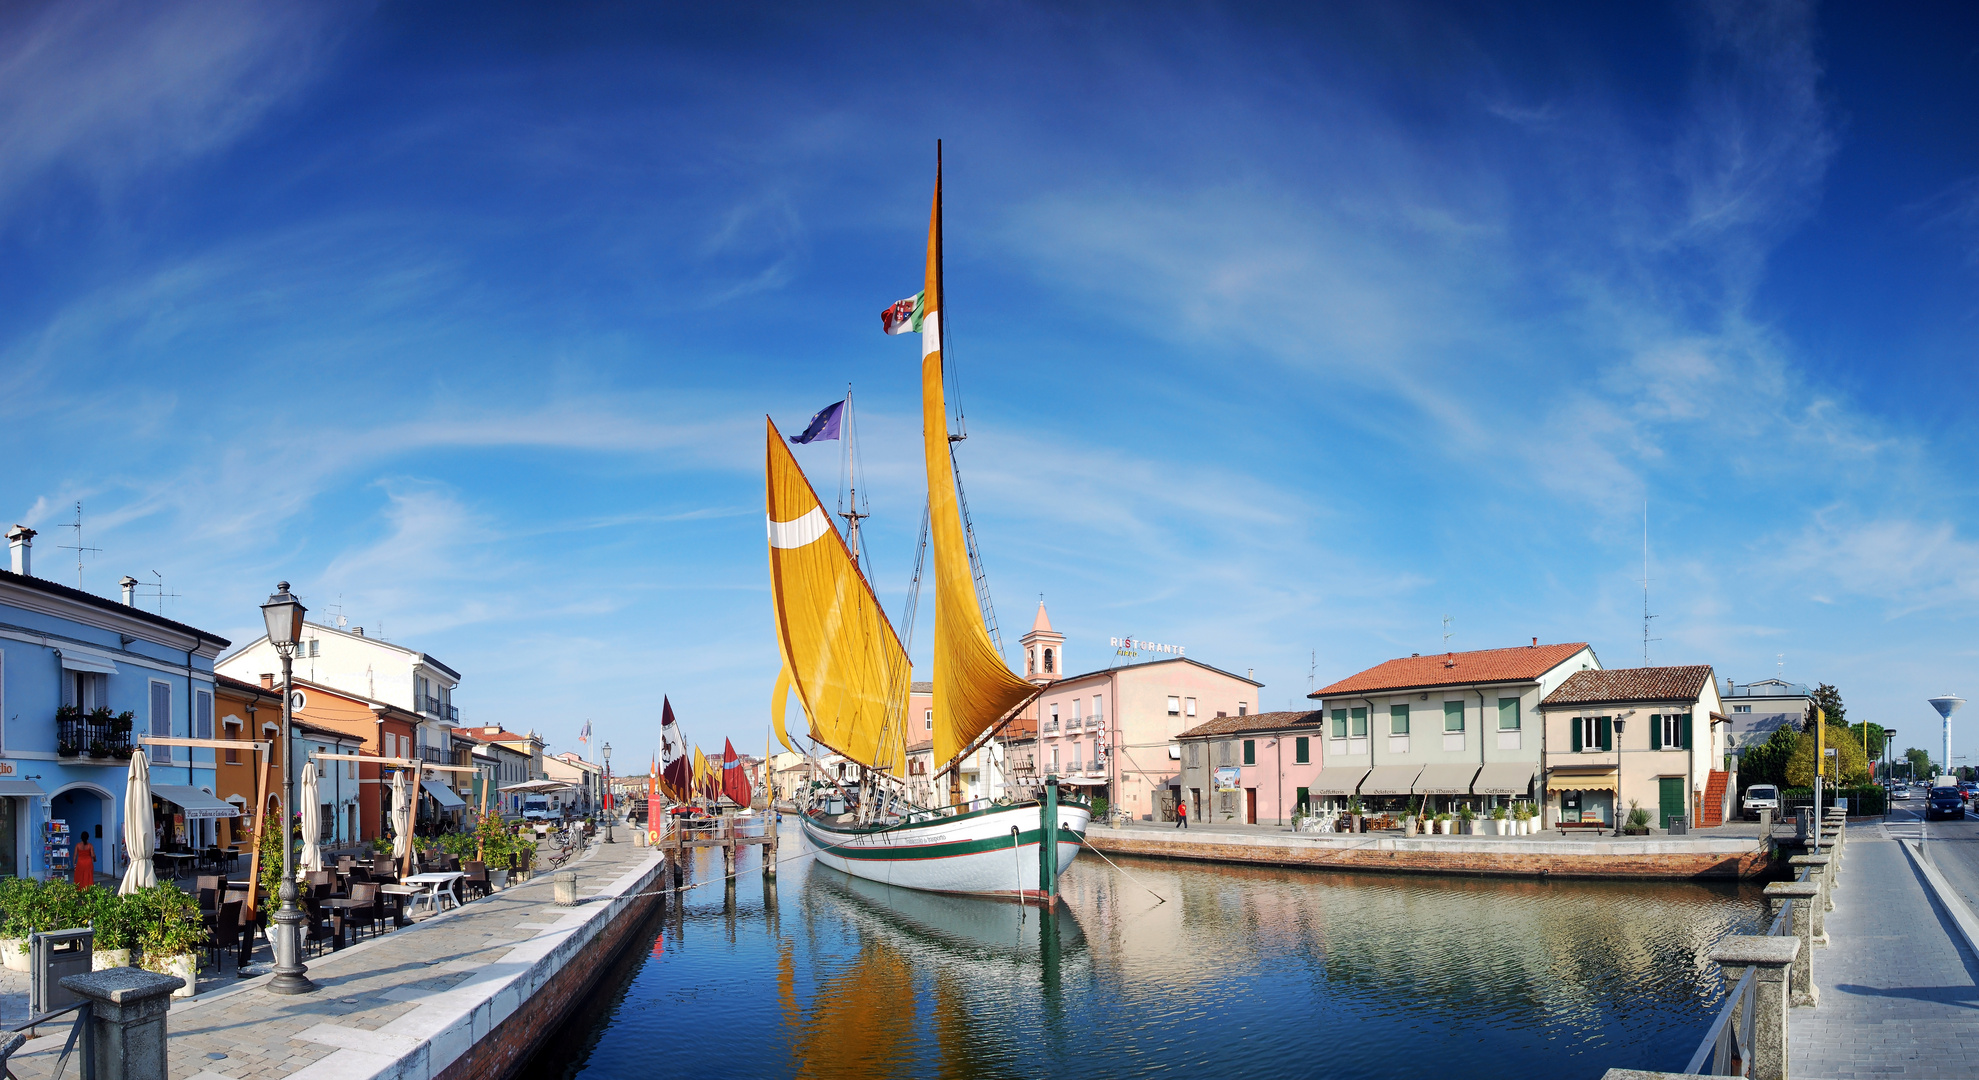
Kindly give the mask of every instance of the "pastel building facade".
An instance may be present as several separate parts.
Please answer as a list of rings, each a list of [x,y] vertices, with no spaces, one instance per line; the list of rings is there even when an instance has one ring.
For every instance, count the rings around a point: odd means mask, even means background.
[[[1186,801],[1192,822],[1291,825],[1293,816],[1311,808],[1311,789],[1320,774],[1325,715],[1320,711],[1286,711],[1215,718],[1184,731],[1177,740],[1181,750],[1181,768],[1174,785],[1180,798]],[[1174,820],[1172,811],[1161,820]]]
[[[1726,772],[1721,771],[1730,724],[1710,665],[1577,671],[1541,702],[1546,736],[1546,824],[1597,822],[1612,828],[1633,804],[1649,811],[1651,826],[1665,829],[1672,817],[1682,816],[1699,825],[1720,825],[1728,813],[1729,785]]]

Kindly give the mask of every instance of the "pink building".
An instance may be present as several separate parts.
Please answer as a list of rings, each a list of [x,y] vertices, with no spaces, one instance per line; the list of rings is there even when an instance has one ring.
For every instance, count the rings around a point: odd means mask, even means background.
[[[1046,687],[1036,704],[1008,727],[1000,741],[1010,787],[1035,786],[1042,774],[1085,786],[1138,819],[1170,820],[1181,759],[1177,737],[1206,718],[1249,715],[1258,699],[1261,684],[1182,656],[1065,676],[1065,637],[1053,629],[1042,602],[1031,629],[1022,639],[1027,678]]]
[[[1290,825],[1294,812],[1304,812],[1314,803],[1310,792],[1321,768],[1320,746],[1324,732],[1324,711],[1280,712],[1216,718],[1185,731],[1178,737],[1183,761],[1176,785],[1189,803],[1191,822]]]

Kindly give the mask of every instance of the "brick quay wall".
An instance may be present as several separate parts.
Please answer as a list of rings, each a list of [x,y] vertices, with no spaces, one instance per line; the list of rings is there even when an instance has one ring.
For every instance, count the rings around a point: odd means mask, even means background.
[[[1778,870],[1769,848],[1754,836],[1569,839],[1494,837],[1422,837],[1236,832],[1129,827],[1122,829],[1092,827],[1087,834],[1088,845],[1105,854],[1354,871],[1533,877],[1691,879],[1758,879],[1776,874]]]

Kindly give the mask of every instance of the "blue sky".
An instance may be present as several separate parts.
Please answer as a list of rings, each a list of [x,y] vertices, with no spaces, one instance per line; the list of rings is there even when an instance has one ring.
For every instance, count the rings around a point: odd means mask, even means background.
[[[936,136],[947,146],[949,351],[970,423],[963,472],[1010,650],[1043,593],[1077,670],[1104,664],[1113,634],[1181,643],[1205,662],[1258,676],[1271,709],[1302,699],[1313,657],[1322,683],[1397,654],[1457,648],[1587,639],[1610,667],[1641,662],[1643,507],[1650,513],[1654,663],[1712,663],[1722,675],[1835,682],[1852,710],[1922,737],[1936,720],[1922,699],[1972,683],[1979,558],[1969,403],[1979,262],[1979,34],[1961,12],[1752,4],[1619,8],[1398,4],[1250,7],[574,6],[67,3],[7,8],[0,26],[0,406],[12,443],[0,500],[42,533],[37,568],[55,577],[74,501],[85,502],[90,590],[162,574],[167,615],[244,637],[273,582],[462,669],[464,716],[540,730],[566,748],[585,718],[629,760],[651,752],[661,691],[702,743],[761,747],[774,668],[761,517],[762,415],[791,430],[854,384],[871,500],[870,549],[882,601],[901,607],[920,513],[915,346],[879,333],[879,309],[917,290]],[[836,446],[799,451],[828,501],[840,480]],[[1979,727],[1955,726],[1955,753],[1979,756]]]

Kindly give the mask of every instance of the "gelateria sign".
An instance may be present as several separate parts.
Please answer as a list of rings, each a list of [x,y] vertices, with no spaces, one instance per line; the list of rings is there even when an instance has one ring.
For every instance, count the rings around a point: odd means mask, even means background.
[[[1179,656],[1186,655],[1185,647],[1180,645],[1156,643],[1130,637],[1115,637],[1110,639],[1111,646],[1119,650],[1121,655],[1137,655],[1141,652]]]

